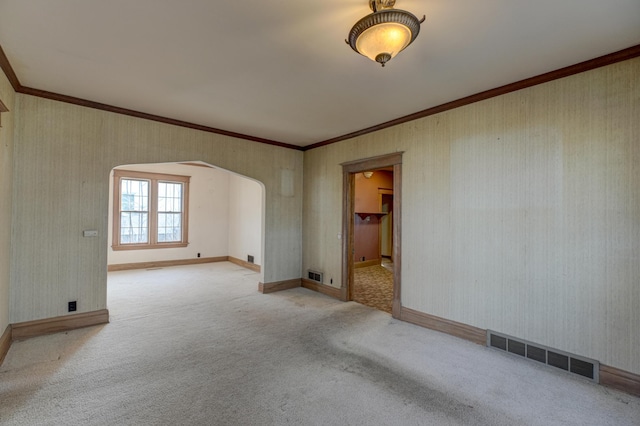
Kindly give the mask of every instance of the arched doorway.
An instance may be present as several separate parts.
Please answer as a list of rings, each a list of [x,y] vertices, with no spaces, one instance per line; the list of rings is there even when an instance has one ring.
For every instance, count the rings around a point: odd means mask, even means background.
[[[261,267],[264,257],[264,213],[265,193],[263,184],[254,180],[200,161],[126,165],[116,167],[111,171],[110,178],[108,257],[108,270],[113,271],[119,270],[213,262],[227,260],[260,273],[262,282],[263,272]],[[183,245],[177,244],[160,247],[147,247],[143,244],[131,249],[116,241],[122,235],[117,228],[122,215],[131,215],[130,211],[123,210],[119,204],[133,201],[139,185],[134,185],[135,190],[129,190],[127,195],[120,194],[120,184],[113,175],[124,176],[128,173],[132,174],[131,183],[149,181],[149,186],[156,181],[179,181],[188,182],[188,193],[184,193],[184,216],[177,221],[189,230]],[[156,233],[147,237],[152,242],[166,240],[162,233],[166,233],[170,226],[161,224],[162,216],[180,216],[174,213],[165,213],[157,205],[165,200],[149,199],[146,216],[149,222],[149,233]],[[130,221],[124,226],[133,233],[138,232],[134,228],[141,224]]]

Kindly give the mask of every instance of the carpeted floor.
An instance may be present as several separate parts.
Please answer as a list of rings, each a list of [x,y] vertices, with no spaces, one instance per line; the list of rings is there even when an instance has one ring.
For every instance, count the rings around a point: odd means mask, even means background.
[[[392,313],[393,287],[393,275],[392,268],[380,265],[357,268],[354,271],[354,283],[353,300],[364,305],[389,313]]]
[[[0,425],[521,425],[639,425],[640,400],[543,365],[393,319],[387,314],[353,302],[344,303],[302,288],[264,295],[257,292],[257,275],[227,262],[159,269],[110,273],[108,295],[111,324],[14,342],[0,371]]]

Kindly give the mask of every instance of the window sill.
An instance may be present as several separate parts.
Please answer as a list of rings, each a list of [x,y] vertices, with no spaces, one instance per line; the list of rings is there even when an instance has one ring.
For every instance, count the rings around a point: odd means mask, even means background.
[[[115,251],[138,250],[151,250],[155,249],[176,248],[183,248],[188,246],[188,243],[159,243],[157,244],[142,244],[120,245],[112,245],[112,249]]]

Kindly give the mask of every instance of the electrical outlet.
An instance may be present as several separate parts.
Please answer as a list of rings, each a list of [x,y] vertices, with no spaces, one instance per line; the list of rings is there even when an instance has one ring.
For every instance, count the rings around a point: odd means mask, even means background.
[[[197,253],[197,257],[200,258],[201,257],[201,253]]]
[[[254,262],[254,256],[250,255],[248,255],[247,258],[247,262],[253,264]]]
[[[68,312],[73,312],[77,310],[77,301],[72,301],[68,302]]]

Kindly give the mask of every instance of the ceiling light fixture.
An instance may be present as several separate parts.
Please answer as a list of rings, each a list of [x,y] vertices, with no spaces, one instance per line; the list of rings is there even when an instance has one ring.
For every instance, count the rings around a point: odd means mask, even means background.
[[[369,5],[373,13],[362,18],[354,25],[345,41],[354,51],[379,63],[384,67],[386,63],[413,42],[419,33],[421,23],[425,21],[425,16],[420,20],[414,15],[406,11],[393,8],[396,0],[369,0]]]

